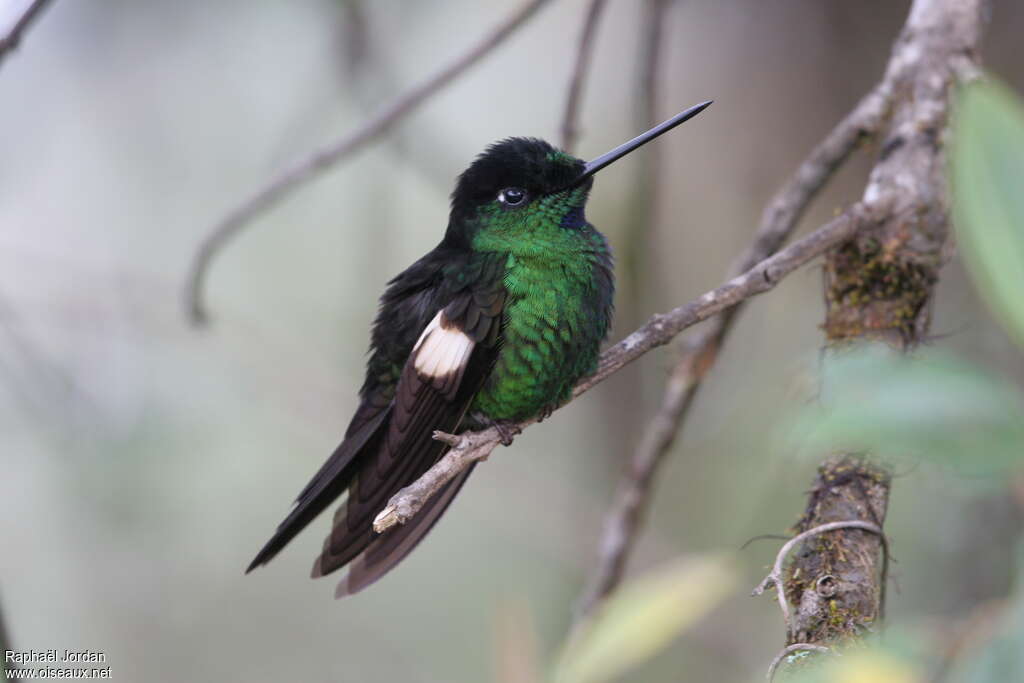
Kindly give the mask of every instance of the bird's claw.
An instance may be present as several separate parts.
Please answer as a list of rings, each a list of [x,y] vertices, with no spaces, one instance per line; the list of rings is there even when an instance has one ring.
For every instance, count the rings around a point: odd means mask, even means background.
[[[501,444],[506,447],[510,446],[512,443],[515,435],[519,434],[521,430],[515,423],[507,421],[496,421],[492,424],[498,432]]]

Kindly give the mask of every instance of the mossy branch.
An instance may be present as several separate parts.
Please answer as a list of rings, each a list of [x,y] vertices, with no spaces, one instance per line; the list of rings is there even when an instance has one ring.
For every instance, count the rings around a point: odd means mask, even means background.
[[[716,316],[700,334],[687,340],[681,349],[667,380],[658,408],[641,437],[622,475],[604,524],[597,560],[590,583],[580,600],[577,610],[577,622],[581,621],[612,593],[622,580],[627,562],[640,531],[651,496],[656,473],[676,440],[699,388],[713,366],[738,314],[746,303],[742,303]],[[892,92],[884,80],[861,99],[858,105],[831,130],[784,183],[765,207],[751,243],[730,268],[728,278],[741,274],[778,251],[793,233],[811,202],[853,152],[882,125]]]
[[[948,125],[951,92],[961,79],[976,77],[985,0],[914,0],[907,20],[893,48],[884,79],[891,93],[890,111],[879,133],[878,155],[863,194],[863,202],[884,195],[892,198],[886,210],[850,242],[826,255],[825,280],[826,317],[823,327],[828,345],[835,347],[852,342],[879,341],[909,351],[926,339],[931,320],[931,306],[940,267],[948,259],[950,247],[944,148]],[[828,459],[821,465],[796,537],[784,550],[803,538],[802,546],[780,582],[777,561],[774,579],[785,618],[787,646],[820,646],[834,650],[863,640],[865,635],[877,630],[884,613],[886,580],[883,526],[890,492],[890,474],[864,457],[847,455]],[[838,521],[847,526],[852,519],[860,523],[861,529],[843,528],[806,538],[808,534]],[[780,653],[771,664],[769,678],[786,657]]]
[[[786,631],[786,648],[777,655],[769,667],[769,681],[787,655],[800,650],[834,652],[876,630],[884,614],[889,557],[888,543],[883,530],[891,483],[889,471],[862,456],[847,454],[828,459],[820,467],[810,492],[806,509],[796,528],[797,534],[779,550],[771,571],[752,593],[756,597],[773,586],[782,612]],[[784,561],[794,552],[794,559],[787,566]]]

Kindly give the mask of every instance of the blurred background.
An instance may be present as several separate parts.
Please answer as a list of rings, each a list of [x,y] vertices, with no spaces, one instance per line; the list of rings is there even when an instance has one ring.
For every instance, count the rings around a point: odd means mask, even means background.
[[[465,50],[512,11],[511,3],[306,0],[302,2],[57,2],[38,21],[0,68],[0,592],[13,648],[92,648],[106,653],[115,681],[502,681],[499,663],[509,638],[534,637],[543,660],[558,652],[596,551],[601,523],[616,479],[660,393],[670,354],[653,352],[496,454],[476,473],[436,531],[399,569],[364,594],[336,603],[333,581],[306,578],[329,522],[321,518],[269,566],[243,578],[242,571],[339,438],[356,404],[372,316],[383,284],[441,239],[453,179],[487,143],[513,134],[556,138],[586,1],[554,1],[496,51],[378,141],[263,214],[215,261],[207,286],[212,325],[192,329],[183,314],[182,287],[195,247],[217,219],[286,165],[357,126],[382,105]],[[610,167],[596,181],[588,216],[624,255],[614,340],[648,317],[715,287],[752,234],[764,203],[805,154],[879,78],[910,2],[678,0],[668,12],[656,119],[705,99],[716,100],[708,113],[658,141],[660,191],[650,211],[641,211],[644,152]],[[687,552],[737,552],[744,583],[712,616],[628,678],[640,681],[747,680],[760,675],[784,640],[776,602],[746,597],[778,549],[772,541],[737,550],[750,536],[785,532],[802,510],[816,462],[765,445],[783,406],[803,393],[823,339],[820,269],[808,266],[745,311],[666,466],[632,572]],[[1007,593],[1014,573],[1012,539],[1022,523],[1011,490],[931,462],[897,470],[887,526],[896,560],[887,616],[898,623],[929,627]],[[593,157],[644,129],[638,86],[644,3],[611,1],[600,25],[582,107],[578,155]],[[1024,385],[1021,353],[986,312],[954,257],[938,287],[934,345]],[[985,45],[985,64],[1019,91],[1024,88],[1024,3],[997,0]],[[869,159],[862,154],[840,172],[803,223],[812,228],[860,194]],[[0,3],[0,27],[14,19],[22,2]]]

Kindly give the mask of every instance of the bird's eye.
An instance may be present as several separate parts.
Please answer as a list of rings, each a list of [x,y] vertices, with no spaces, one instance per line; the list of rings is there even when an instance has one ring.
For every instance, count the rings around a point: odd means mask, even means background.
[[[498,195],[497,200],[501,203],[508,206],[518,206],[525,202],[527,194],[525,190],[516,187],[504,188]]]

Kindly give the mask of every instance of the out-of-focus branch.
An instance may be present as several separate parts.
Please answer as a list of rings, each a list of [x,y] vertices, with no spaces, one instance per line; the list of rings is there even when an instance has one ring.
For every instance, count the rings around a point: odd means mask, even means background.
[[[644,432],[620,482],[604,526],[597,565],[590,584],[577,609],[581,617],[589,613],[614,590],[621,581],[628,558],[637,538],[650,497],[655,474],[674,442],[702,381],[713,365],[736,316],[742,308],[742,304],[714,318],[702,332],[685,343],[667,381],[658,410]],[[863,139],[872,135],[879,127],[887,109],[892,87],[884,79],[820,142],[766,206],[751,244],[730,269],[731,277],[744,272],[777,251],[793,232],[811,201]]]
[[[79,390],[72,378],[56,363],[46,356],[45,352],[27,335],[23,319],[4,293],[0,292],[0,351],[10,351],[0,354],[0,373],[7,375],[4,385],[21,400],[26,410],[43,421],[52,420],[56,411],[69,410],[73,403],[89,408],[90,402]],[[6,362],[4,355],[10,362]]]
[[[364,0],[341,0],[341,10],[343,14],[342,31],[341,36],[345,70],[351,75],[357,75],[369,56],[370,51],[369,40],[370,33]]]
[[[655,234],[661,196],[667,180],[661,170],[662,146],[649,146],[636,155],[638,166],[634,176],[629,211],[628,237],[620,247],[617,258],[617,288],[621,293],[620,316],[638,316],[643,310],[644,293],[657,288],[656,269],[648,267],[649,258],[654,252],[650,237]],[[661,71],[666,33],[668,29],[668,12],[673,0],[646,0],[641,5],[638,70],[634,95],[637,130],[646,130],[659,122],[658,107],[660,97]]]
[[[772,289],[789,273],[835,246],[848,240],[864,225],[870,223],[874,207],[858,204],[793,244],[740,275],[689,303],[662,314],[656,314],[644,325],[601,355],[597,372],[578,383],[573,392],[574,399],[609,376],[653,349],[668,343],[683,330],[711,317],[756,295]],[[435,438],[452,446],[443,458],[416,481],[395,494],[374,521],[375,531],[382,532],[396,524],[405,523],[421,509],[425,502],[445,484],[474,462],[485,459],[504,438],[496,426],[485,430],[457,435],[435,433]],[[515,425],[514,431],[518,431],[538,421],[535,417]]]
[[[733,272],[740,272],[777,250],[795,228],[811,200],[862,139],[880,132],[887,121],[893,99],[903,97],[909,72],[925,61],[961,74],[977,74],[974,58],[979,35],[977,1],[953,8],[944,0],[917,0],[880,82],[813,152],[767,206],[752,245],[737,262]],[[580,605],[581,614],[587,614],[618,585],[643,519],[657,468],[669,451],[705,375],[713,365],[740,307],[735,307],[715,319],[702,333],[687,342],[671,373],[657,411],[640,442],[621,481],[605,525],[595,577]],[[907,218],[905,193],[895,177],[899,167],[878,163],[864,194],[865,202],[884,193],[900,193],[890,215],[898,220]],[[923,26],[934,26],[942,16],[949,16],[956,24],[945,60],[916,55]],[[945,119],[945,99],[939,107],[933,95],[921,109]],[[902,139],[882,136],[886,141],[882,148],[883,158],[903,144]],[[920,120],[919,138],[934,136],[935,122]],[[926,195],[936,197],[929,184]],[[927,312],[918,301],[916,310]],[[867,231],[858,234],[861,241]]]
[[[0,601],[0,656],[4,657],[0,666],[0,671],[7,672],[17,668],[13,662],[8,662],[7,657],[3,655],[9,650],[13,650],[6,626],[3,609],[2,601]]]
[[[209,320],[203,301],[204,282],[214,256],[255,217],[275,204],[298,186],[316,176],[377,138],[429,98],[434,95],[500,45],[550,0],[527,0],[501,23],[465,52],[432,76],[397,97],[351,133],[319,150],[310,156],[282,172],[254,194],[235,207],[210,230],[197,249],[186,281],[185,300],[188,318],[194,324],[203,324]]]
[[[786,648],[776,656],[769,668],[769,680],[788,653],[798,645],[803,649],[822,647],[832,650],[873,630],[883,617],[889,556],[887,541],[883,531],[892,477],[887,470],[860,455],[840,455],[826,460],[820,467],[808,497],[806,509],[796,528],[798,533],[780,549],[770,573],[753,592],[755,596],[774,586],[786,628]],[[795,549],[794,560],[784,567],[787,556]]]
[[[650,127],[656,123],[659,94],[658,86],[664,47],[664,36],[666,32],[667,11],[673,0],[646,0],[642,22],[641,52],[637,99],[639,107],[638,116],[643,127]],[[647,149],[648,153],[657,151],[657,146]]]
[[[835,348],[852,342],[879,341],[909,351],[926,339],[931,319],[931,306],[940,269],[950,251],[944,149],[949,113],[949,97],[958,80],[976,73],[985,0],[914,0],[906,23],[893,48],[887,73],[892,89],[891,110],[881,133],[882,143],[863,196],[865,202],[882,195],[892,197],[885,210],[851,240],[825,256],[826,320],[823,326],[828,343]],[[859,455],[827,459],[821,466],[797,532],[837,521],[859,520],[873,526],[872,533],[843,528],[805,541],[780,580],[776,570],[774,579],[786,619],[786,644],[813,644],[838,649],[878,629],[885,607],[885,559],[878,570],[884,538],[881,534],[889,499],[890,477],[886,471]],[[797,607],[790,620],[789,604]]]
[[[775,674],[778,667],[783,660],[790,655],[800,652],[816,652],[824,654],[831,654],[832,650],[828,647],[805,643],[799,643],[788,646],[778,653],[771,663],[768,670],[767,677],[770,683],[774,680]]]
[[[878,524],[857,519],[843,521],[834,521],[811,526],[787,541],[778,552],[772,570],[752,592],[752,596],[758,596],[771,588],[775,588],[787,631],[787,638],[798,632],[798,625],[795,620],[786,595],[786,586],[783,578],[784,562],[794,547],[820,534],[843,529],[859,529],[879,535],[883,549],[888,550],[884,533]],[[835,584],[836,578],[826,573],[816,578],[812,592],[805,594],[816,600],[826,600],[834,596],[837,591]],[[828,491],[837,495],[844,493],[839,486],[849,487],[851,483],[857,484],[856,495],[860,497],[864,488],[863,482],[857,482],[849,472],[843,472],[842,484],[836,484],[836,489]],[[839,480],[834,478],[838,469],[834,465],[828,475],[833,477],[833,481],[828,481],[824,468],[815,487],[816,501],[822,500],[822,480],[834,485]],[[814,513],[810,512],[801,526],[809,526],[813,516],[821,514],[815,505]],[[888,476],[882,472],[884,485],[888,489]],[[880,496],[880,502],[884,504],[887,500],[887,492]],[[876,485],[876,481],[872,479],[868,485]],[[871,569],[875,566],[872,560]]]
[[[596,31],[602,13],[606,5],[606,0],[591,0],[585,15],[569,85],[561,126],[561,148],[571,154],[579,134],[579,107],[582,96],[583,85],[590,63]]]
[[[889,59],[894,101],[883,134],[878,156],[863,196],[891,192],[896,200],[889,215],[856,240],[829,255],[826,264],[826,316],[824,328],[828,341],[833,344],[854,340],[877,340],[908,350],[924,340],[931,321],[931,304],[939,269],[949,256],[949,223],[944,152],[951,92],[961,77],[977,72],[985,0],[916,0]]]
[[[50,2],[50,0],[32,0],[25,9],[21,15],[14,23],[6,35],[0,38],[0,63],[18,46],[24,33],[35,19],[40,15],[42,11]]]

